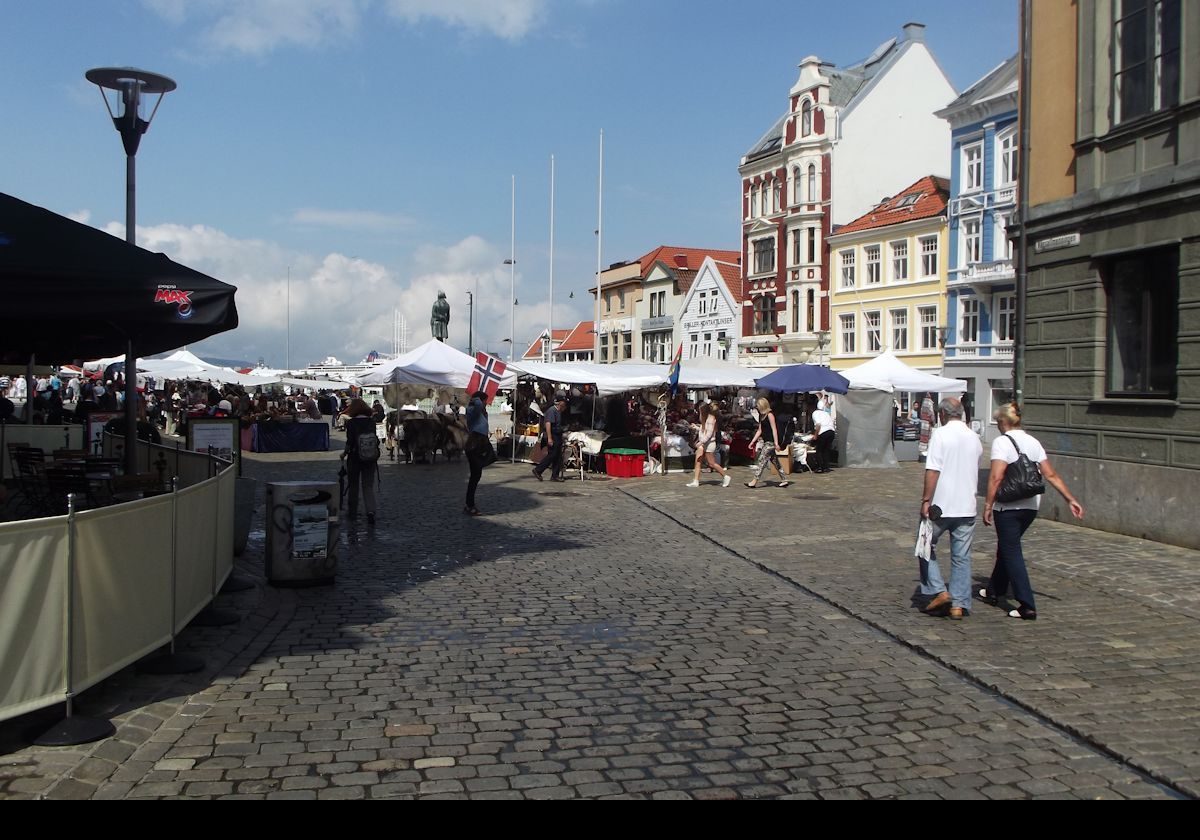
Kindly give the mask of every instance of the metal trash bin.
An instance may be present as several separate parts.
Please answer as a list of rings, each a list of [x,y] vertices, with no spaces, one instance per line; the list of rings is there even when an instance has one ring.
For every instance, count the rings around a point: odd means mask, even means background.
[[[337,570],[337,550],[339,534],[340,492],[337,482],[316,482],[291,481],[266,483],[266,575],[271,585],[291,587],[315,586],[333,584]]]

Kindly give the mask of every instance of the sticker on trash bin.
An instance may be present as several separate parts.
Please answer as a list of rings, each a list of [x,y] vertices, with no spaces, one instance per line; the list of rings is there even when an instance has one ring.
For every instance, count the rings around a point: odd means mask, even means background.
[[[328,506],[323,505],[298,506],[293,507],[292,548],[292,556],[297,559],[323,559],[327,558],[328,542]]]

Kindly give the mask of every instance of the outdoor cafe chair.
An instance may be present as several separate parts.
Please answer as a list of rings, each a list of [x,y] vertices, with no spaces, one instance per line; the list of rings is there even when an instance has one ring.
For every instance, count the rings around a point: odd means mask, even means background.
[[[62,515],[68,512],[67,495],[76,494],[76,508],[89,508],[97,506],[97,498],[87,474],[86,467],[82,464],[49,465],[44,469],[48,499],[48,508],[51,515]]]

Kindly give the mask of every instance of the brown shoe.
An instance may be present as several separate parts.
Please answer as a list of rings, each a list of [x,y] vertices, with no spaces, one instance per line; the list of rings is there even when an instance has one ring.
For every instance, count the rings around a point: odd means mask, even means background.
[[[948,592],[944,591],[932,598],[924,608],[924,612],[928,614],[937,615],[945,611],[949,606],[952,600]]]
[[[949,609],[948,617],[950,620],[961,621],[969,614],[965,608],[953,607]]]

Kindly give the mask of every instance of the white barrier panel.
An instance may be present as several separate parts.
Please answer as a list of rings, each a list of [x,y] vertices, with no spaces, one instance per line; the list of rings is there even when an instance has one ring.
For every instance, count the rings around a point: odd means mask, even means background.
[[[237,474],[235,469],[226,469],[219,477],[220,495],[218,509],[219,527],[218,531],[216,565],[216,588],[221,587],[232,571],[234,562],[235,520],[235,501]],[[216,590],[212,594],[217,595]]]
[[[66,691],[64,665],[66,614],[67,536],[66,517],[7,524],[0,531],[0,722],[64,700]]]
[[[180,539],[177,549],[176,599],[177,621],[176,630],[181,630],[207,604],[214,594],[214,561],[217,544],[216,524],[219,516],[232,516],[232,506],[227,514],[218,514],[219,488],[219,478],[179,492],[176,516],[180,536],[187,535],[187,539]]]
[[[171,631],[170,595],[171,565],[171,495],[167,495],[77,514],[76,518],[73,650],[73,676],[76,690],[93,685],[169,642]],[[181,541],[188,537],[181,532]]]

